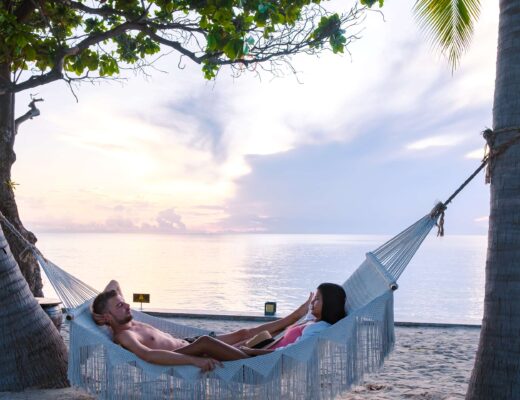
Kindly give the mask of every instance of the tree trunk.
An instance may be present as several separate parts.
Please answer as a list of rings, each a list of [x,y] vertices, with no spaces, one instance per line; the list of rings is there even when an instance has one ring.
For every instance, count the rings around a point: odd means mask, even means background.
[[[19,216],[14,194],[14,187],[11,183],[11,168],[16,159],[14,151],[15,134],[16,136],[14,115],[15,95],[13,94],[0,95],[0,211],[30,243],[36,243],[36,238],[34,234],[24,228]],[[38,265],[35,258],[30,253],[26,253],[26,256],[20,257],[25,248],[25,244],[20,242],[11,232],[4,227],[4,232],[12,250],[14,256],[20,267],[21,271],[27,282],[32,293],[36,296],[43,296],[42,289],[42,282]],[[10,80],[9,64],[0,64],[0,81],[6,82]]]
[[[0,368],[0,391],[16,391],[34,387],[44,388],[55,387],[64,387],[68,385],[67,374],[67,349],[58,331],[33,296],[14,259],[1,229],[0,230],[0,353],[1,357]]]
[[[516,142],[504,153],[493,160],[491,172],[491,195],[484,311],[479,347],[466,398],[487,400],[492,399],[520,399],[520,142]],[[520,72],[520,0],[500,0],[499,35],[493,117],[493,126],[495,131],[507,128],[517,129],[495,133],[494,148],[520,135]]]

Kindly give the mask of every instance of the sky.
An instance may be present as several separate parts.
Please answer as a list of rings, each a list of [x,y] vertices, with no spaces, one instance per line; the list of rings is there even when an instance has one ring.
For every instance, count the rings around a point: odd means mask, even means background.
[[[481,16],[470,48],[453,74],[445,58],[431,47],[412,16],[410,1],[393,0],[384,6],[384,16],[371,12],[363,23],[359,38],[342,57],[325,52],[318,57],[303,55],[291,59],[297,76],[288,71],[281,77],[251,73],[235,78],[224,68],[215,81],[205,81],[199,66],[183,59],[174,54],[161,58],[147,74],[125,71],[126,80],[85,84],[75,89],[78,102],[64,82],[58,82],[17,94],[17,116],[25,113],[32,93],[45,100],[38,105],[42,115],[21,125],[15,147],[17,161],[13,167],[17,204],[26,228],[36,232],[235,233],[341,233],[394,234],[429,212],[438,200],[445,200],[478,166],[485,150],[481,131],[491,126],[498,22],[498,1],[483,1]],[[454,201],[446,213],[445,229],[448,234],[487,234],[490,192],[481,174]]]

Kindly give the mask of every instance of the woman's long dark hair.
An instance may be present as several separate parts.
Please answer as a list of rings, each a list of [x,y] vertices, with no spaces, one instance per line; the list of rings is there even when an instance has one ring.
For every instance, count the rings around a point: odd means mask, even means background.
[[[323,305],[322,304],[321,320],[333,324],[346,316],[345,308],[346,294],[342,286],[332,283],[322,283],[317,288],[321,293]]]

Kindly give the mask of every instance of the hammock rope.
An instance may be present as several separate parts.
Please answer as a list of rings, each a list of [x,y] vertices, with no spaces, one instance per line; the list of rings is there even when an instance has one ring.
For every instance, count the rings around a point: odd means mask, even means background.
[[[394,281],[398,279],[436,222],[436,217],[428,214],[384,244],[372,252],[394,278]]]
[[[506,152],[510,147],[520,141],[520,127],[507,127],[496,130],[486,129],[481,133],[486,141],[486,149],[489,149],[484,156],[480,164],[472,174],[450,195],[446,201],[437,204],[437,205],[432,211],[432,216],[435,217],[438,213],[439,219],[437,236],[444,236],[444,223],[445,211],[454,198],[469,184],[481,170],[487,166],[485,178],[485,183],[487,184],[491,183],[491,175],[494,165],[495,160],[502,154]],[[507,132],[516,132],[516,134],[511,139],[497,147],[494,146],[494,142],[497,134]]]

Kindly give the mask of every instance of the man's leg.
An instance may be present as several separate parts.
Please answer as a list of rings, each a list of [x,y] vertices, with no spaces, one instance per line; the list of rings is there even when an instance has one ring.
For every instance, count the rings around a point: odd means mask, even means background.
[[[284,330],[289,326],[297,322],[307,314],[310,302],[313,296],[311,292],[307,301],[290,314],[287,316],[278,320],[268,322],[252,328],[247,328],[225,334],[219,335],[216,338],[225,343],[232,345],[238,345],[249,339],[262,331],[266,330],[273,336]]]
[[[175,351],[181,354],[196,356],[207,356],[220,361],[228,361],[246,358],[250,357],[246,353],[217,339],[207,336],[202,336],[192,343]]]

